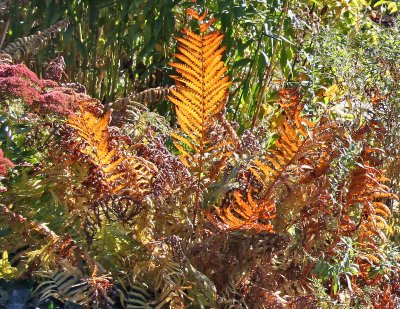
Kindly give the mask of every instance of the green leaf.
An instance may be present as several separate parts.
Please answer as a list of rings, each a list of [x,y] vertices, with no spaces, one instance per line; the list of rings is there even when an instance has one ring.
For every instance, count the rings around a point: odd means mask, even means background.
[[[233,70],[237,68],[244,67],[252,61],[252,59],[247,58],[243,58],[236,61],[235,61],[231,67],[232,71]]]

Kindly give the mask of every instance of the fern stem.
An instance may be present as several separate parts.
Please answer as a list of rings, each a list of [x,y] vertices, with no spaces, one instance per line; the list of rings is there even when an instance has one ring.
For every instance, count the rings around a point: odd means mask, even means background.
[[[61,237],[51,230],[45,225],[32,220],[29,220],[21,215],[18,214],[12,211],[7,207],[4,205],[0,205],[1,209],[0,215],[6,216],[7,217],[11,220],[15,222],[15,221],[20,223],[23,225],[27,226],[30,230],[34,230],[45,236],[50,238],[54,241],[59,239]]]

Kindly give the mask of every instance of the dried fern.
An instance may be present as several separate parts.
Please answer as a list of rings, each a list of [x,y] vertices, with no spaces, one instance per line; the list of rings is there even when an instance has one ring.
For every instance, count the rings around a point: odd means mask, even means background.
[[[16,41],[9,44],[5,47],[0,50],[0,54],[6,54],[10,56],[14,61],[18,61],[27,54],[34,52],[40,48],[41,48],[58,33],[66,29],[69,24],[69,20],[61,20],[46,30],[40,31],[33,35],[17,39]]]
[[[399,199],[396,195],[390,192],[388,187],[383,183],[389,180],[381,175],[383,174],[374,166],[374,155],[378,150],[371,148],[365,148],[361,156],[362,162],[358,163],[353,173],[346,197],[346,205],[347,209],[343,218],[343,223],[341,228],[344,233],[353,231],[359,227],[359,242],[375,250],[379,244],[386,241],[385,234],[388,228],[387,220],[392,216],[390,209],[383,202],[388,199]],[[358,224],[352,221],[349,215],[350,208],[362,204],[361,220]]]
[[[115,125],[120,126],[126,123],[130,124],[135,125],[143,114],[150,111],[145,105],[138,102],[129,100],[127,98],[123,98],[110,103],[106,105],[106,110],[112,111],[112,124]]]
[[[166,98],[170,91],[170,88],[156,87],[158,88],[151,88],[141,92],[130,95],[129,98],[132,101],[139,102],[148,106],[158,103],[166,99]]]
[[[105,108],[112,111],[112,125],[122,128],[128,136],[141,136],[149,125],[150,126],[165,132],[169,131],[169,126],[163,117],[156,113],[150,112],[149,107],[151,105],[165,100],[166,96],[169,92],[169,88],[164,88],[161,87],[157,88],[153,88],[137,93],[132,94],[129,96],[106,104]]]

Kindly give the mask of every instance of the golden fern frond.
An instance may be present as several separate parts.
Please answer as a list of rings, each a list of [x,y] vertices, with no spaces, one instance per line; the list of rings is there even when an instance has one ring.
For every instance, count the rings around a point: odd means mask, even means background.
[[[216,213],[220,220],[225,223],[229,230],[236,230],[240,229],[245,230],[253,230],[258,233],[265,232],[274,233],[273,225],[268,222],[276,217],[275,209],[275,204],[269,201],[258,201],[253,198],[251,189],[248,189],[246,199],[244,199],[241,193],[237,191],[234,194],[234,199],[228,207],[216,208]]]
[[[84,154],[88,155],[92,162],[100,166],[104,172],[108,173],[116,169],[121,160],[118,164],[113,160],[115,155],[115,149],[110,149],[109,144],[109,135],[108,128],[111,112],[106,113],[104,117],[100,118],[96,117],[93,113],[87,111],[80,107],[80,114],[69,116],[68,125],[76,129],[79,136],[85,140],[89,146],[82,150]]]
[[[267,193],[271,193],[271,191],[277,182],[281,179],[288,167],[296,161],[313,143],[311,137],[312,133],[316,136],[321,134],[329,126],[322,126],[318,129],[315,128],[317,124],[307,119],[301,115],[304,106],[298,88],[282,89],[278,93],[280,98],[278,104],[285,110],[285,116],[283,121],[278,128],[277,132],[279,136],[275,143],[274,147],[270,149],[264,157],[262,161],[258,159],[255,160],[255,167],[251,167],[250,169],[260,182],[261,181],[267,189]],[[260,176],[260,171],[262,172]]]
[[[223,139],[216,130],[223,130],[220,124],[222,118],[230,84],[229,76],[225,76],[227,69],[221,59],[225,47],[220,46],[224,36],[218,31],[206,33],[212,22],[203,23],[204,13],[201,18],[191,10],[187,12],[199,21],[200,35],[184,28],[182,38],[176,38],[179,42],[178,52],[175,56],[180,62],[170,63],[180,75],[171,77],[176,81],[176,89],[170,88],[169,100],[175,104],[178,122],[183,134],[171,133],[175,144],[181,154],[182,161],[198,176],[199,184],[204,189],[223,166],[222,162],[226,159],[228,153],[227,149],[232,143],[231,138]]]
[[[314,123],[304,119],[300,116],[302,109],[298,94],[290,97],[290,103],[282,103],[283,98],[280,103],[283,108],[288,107],[284,120],[279,127],[277,132],[279,136],[275,143],[274,147],[270,148],[262,159],[256,158],[253,165],[248,168],[258,181],[263,185],[261,190],[257,193],[259,202],[256,204],[252,203],[253,196],[251,192],[247,194],[247,203],[239,198],[238,192],[234,193],[235,200],[229,205],[217,208],[216,212],[219,218],[232,229],[246,229],[257,221],[265,219],[262,214],[271,213],[271,207],[275,207],[276,191],[278,185],[285,182],[291,166],[298,163],[297,160],[304,155],[318,143],[310,138],[311,134],[306,132],[306,129],[315,127]],[[254,225],[254,230],[260,231],[264,228],[267,231],[273,231],[272,226],[263,226],[258,227]],[[248,213],[244,212],[243,207],[247,207]],[[320,132],[324,130],[312,130]],[[305,174],[301,172],[300,175]]]
[[[232,229],[252,229],[258,232],[267,231],[273,231],[272,225],[258,224],[257,222],[262,219],[263,214],[267,213],[271,213],[271,207],[275,207],[274,200],[275,187],[283,177],[289,166],[293,164],[299,153],[301,148],[307,139],[303,141],[300,139],[301,135],[297,133],[294,127],[285,119],[278,131],[280,135],[274,146],[264,157],[262,161],[256,158],[253,165],[249,168],[251,172],[259,182],[263,184],[263,190],[259,193],[262,197],[260,202],[256,204],[252,202],[253,200],[250,188],[247,195],[247,203],[243,201],[238,190],[234,194],[234,201],[226,207],[216,208],[216,213],[220,220],[221,220]]]
[[[283,175],[289,165],[291,165],[297,157],[302,146],[308,141],[308,136],[301,140],[302,135],[298,134],[293,126],[286,119],[278,129],[279,137],[275,144],[275,147],[269,150],[269,151],[264,157],[262,161],[256,158],[254,162],[255,166],[249,168],[259,181],[262,182],[269,193]]]
[[[99,168],[102,174],[106,192],[111,194],[124,193],[132,196],[148,194],[151,180],[156,168],[153,164],[136,156],[127,157],[119,153],[116,148],[110,147],[110,134],[109,130],[110,116],[110,111],[106,113],[103,117],[99,117],[89,111],[84,109],[81,104],[79,114],[70,116],[68,121],[68,125],[76,130],[78,136],[84,140],[85,144],[80,150],[82,154],[87,155],[92,163]]]
[[[15,61],[20,60],[23,56],[36,50],[42,47],[58,33],[62,31],[67,28],[69,24],[69,20],[65,19],[58,22],[52,26],[45,30],[36,32],[35,34],[17,39],[15,42],[9,44],[5,47],[0,50],[0,54],[8,54]]]

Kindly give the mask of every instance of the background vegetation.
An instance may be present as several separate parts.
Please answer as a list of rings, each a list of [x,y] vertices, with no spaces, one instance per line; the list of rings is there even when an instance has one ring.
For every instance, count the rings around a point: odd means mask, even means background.
[[[344,0],[297,1],[287,0],[182,1],[178,0],[94,1],[5,1],[0,1],[0,144],[0,237],[0,307],[13,308],[165,308],[397,308],[400,304],[399,251],[400,218],[397,197],[400,193],[399,162],[399,52],[398,2],[390,1]],[[202,45],[198,24],[212,34],[217,30],[224,34]],[[210,13],[200,18],[192,9]],[[203,74],[196,74],[200,62]],[[200,51],[188,44],[203,46]],[[212,64],[201,56],[207,53]],[[214,23],[204,26],[214,16]],[[220,44],[227,49],[214,49]]]

